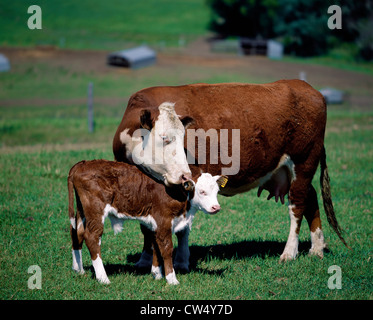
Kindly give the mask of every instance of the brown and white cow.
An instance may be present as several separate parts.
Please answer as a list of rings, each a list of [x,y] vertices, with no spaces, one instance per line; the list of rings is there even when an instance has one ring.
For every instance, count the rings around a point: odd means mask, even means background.
[[[101,248],[101,239],[103,232],[105,218],[109,216],[114,233],[121,232],[124,220],[137,220],[150,231],[154,253],[152,257],[152,273],[156,279],[162,279],[162,270],[161,263],[163,259],[166,279],[169,284],[178,284],[172,262],[172,233],[182,232],[186,229],[190,230],[195,213],[199,210],[209,214],[216,214],[220,209],[217,197],[219,186],[226,178],[221,176],[212,176],[206,173],[193,177],[196,181],[194,191],[187,191],[181,186],[170,188],[153,180],[134,166],[124,163],[102,160],[80,161],[70,169],[68,180],[69,216],[71,224],[70,229],[72,241],[73,269],[79,273],[84,273],[81,250],[84,240],[89,250],[96,276],[99,282],[110,283],[102,261]],[[74,208],[74,192],[76,200],[76,215]]]
[[[336,220],[331,198],[324,143],[324,138],[326,123],[326,104],[322,95],[305,82],[300,80],[281,80],[267,84],[250,84],[234,83],[212,84],[196,84],[172,87],[168,86],[143,89],[131,96],[126,111],[113,139],[113,150],[116,160],[128,162],[128,139],[122,139],[123,133],[131,133],[142,125],[141,117],[145,112],[152,117],[151,124],[157,119],[157,107],[166,101],[174,103],[176,113],[183,118],[187,118],[190,125],[184,142],[190,166],[198,165],[201,170],[216,175],[224,172],[229,175],[229,180],[225,188],[219,191],[221,195],[231,196],[257,188],[259,197],[263,189],[270,191],[268,198],[274,197],[284,203],[284,196],[288,193],[290,222],[290,230],[288,240],[280,260],[294,260],[298,252],[298,235],[303,216],[307,221],[310,229],[312,246],[309,253],[323,257],[324,241],[316,192],[311,183],[319,162],[321,166],[321,185],[324,207],[328,221],[344,244],[347,245],[341,234],[341,230]],[[223,146],[223,142],[228,142],[227,149],[221,148],[213,150],[199,150],[200,142],[195,146],[194,141],[198,130],[205,134],[217,131],[216,135],[210,135],[210,141],[218,140],[217,146]],[[146,233],[144,250],[149,252],[151,244]],[[227,164],[227,156],[222,160],[222,154],[231,154],[232,162]],[[223,138],[227,130],[231,140]],[[226,171],[231,169],[232,175]],[[187,147],[192,145],[192,151]],[[200,158],[201,151],[204,156]]]

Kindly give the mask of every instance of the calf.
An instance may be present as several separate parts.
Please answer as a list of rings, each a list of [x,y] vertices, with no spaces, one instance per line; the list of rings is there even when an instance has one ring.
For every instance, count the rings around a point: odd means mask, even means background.
[[[81,161],[71,168],[68,179],[69,216],[71,223],[70,227],[72,242],[73,269],[79,273],[84,273],[81,251],[84,239],[90,253],[97,280],[103,283],[110,283],[105,271],[101,256],[101,238],[103,233],[105,217],[109,217],[115,234],[121,231],[124,220],[137,220],[151,231],[153,248],[152,274],[157,279],[162,279],[162,270],[161,263],[163,259],[165,277],[169,284],[178,284],[172,264],[172,233],[179,232],[185,229],[190,229],[195,214],[199,209],[209,214],[215,214],[221,209],[216,197],[220,186],[227,181],[225,176],[212,176],[206,172],[194,177],[194,187],[192,191],[187,191],[182,186],[170,188],[153,180],[134,166],[124,163],[102,160],[94,160],[92,161]],[[74,209],[74,190],[76,201],[76,215]]]

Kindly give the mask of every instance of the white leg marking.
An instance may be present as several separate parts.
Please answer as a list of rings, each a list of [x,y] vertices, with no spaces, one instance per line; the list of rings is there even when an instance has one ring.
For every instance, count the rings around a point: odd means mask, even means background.
[[[177,271],[178,270],[186,272],[189,272],[189,264],[190,252],[188,243],[189,233],[189,229],[188,227],[181,231],[177,234],[178,240],[178,246],[174,260],[174,267]]]
[[[73,229],[76,229],[76,223],[75,216],[74,218],[70,218],[70,222]]]
[[[310,254],[313,255],[320,256],[318,257],[323,258],[323,250],[326,246],[324,239],[323,233],[321,229],[319,228],[318,228],[314,231],[316,232],[311,232],[311,243],[312,245],[310,250]]]
[[[155,280],[159,280],[163,278],[162,271],[162,267],[158,266],[159,267],[155,267],[154,265],[152,265],[151,272]]]
[[[298,220],[295,216],[293,210],[295,207],[295,205],[289,205],[290,225],[290,230],[287,242],[284,250],[281,256],[280,257],[280,261],[284,261],[293,260],[295,259],[298,253],[298,249],[299,239],[298,235],[296,232],[296,230],[298,226]]]
[[[153,258],[153,254],[150,254],[145,251],[143,251],[139,260],[135,265],[136,268],[150,268],[152,265]]]
[[[96,279],[100,282],[106,284],[110,284],[110,282],[108,278],[105,270],[103,264],[102,260],[98,254],[96,259],[91,261],[94,268],[96,276]]]
[[[73,257],[72,269],[76,272],[80,274],[84,274],[85,271],[84,271],[82,263],[82,254],[81,250],[72,250],[72,259]]]
[[[168,274],[166,277],[167,283],[171,285],[178,285],[179,283],[179,282],[176,277],[175,271],[173,269],[173,272]]]

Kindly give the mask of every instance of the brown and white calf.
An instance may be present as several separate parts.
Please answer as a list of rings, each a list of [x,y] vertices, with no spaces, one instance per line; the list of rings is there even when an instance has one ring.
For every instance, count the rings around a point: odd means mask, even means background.
[[[105,217],[109,217],[115,234],[121,231],[124,220],[138,220],[142,225],[151,230],[154,252],[152,266],[152,273],[156,280],[162,278],[162,270],[161,263],[163,259],[165,277],[169,284],[178,284],[172,262],[172,233],[179,232],[185,229],[190,230],[195,213],[199,210],[209,214],[216,214],[220,209],[217,197],[219,186],[225,178],[224,176],[212,176],[205,172],[194,178],[195,182],[194,191],[186,191],[182,186],[170,188],[156,182],[134,166],[123,163],[104,160],[80,161],[71,168],[68,178],[69,216],[71,223],[70,229],[72,241],[73,269],[79,273],[84,273],[81,251],[84,240],[89,250],[96,276],[101,283],[110,283],[102,261],[101,250],[101,238],[103,233]],[[76,200],[76,215],[74,209],[74,191]]]

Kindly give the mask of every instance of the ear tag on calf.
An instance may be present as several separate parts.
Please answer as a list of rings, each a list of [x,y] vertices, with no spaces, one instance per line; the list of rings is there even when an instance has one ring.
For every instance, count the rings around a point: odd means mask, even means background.
[[[220,187],[224,188],[225,187],[228,180],[228,177],[224,176],[221,176],[219,180],[220,184]]]

